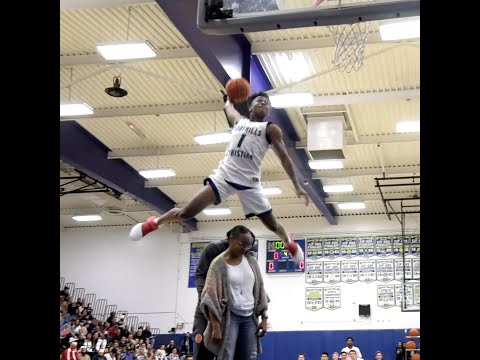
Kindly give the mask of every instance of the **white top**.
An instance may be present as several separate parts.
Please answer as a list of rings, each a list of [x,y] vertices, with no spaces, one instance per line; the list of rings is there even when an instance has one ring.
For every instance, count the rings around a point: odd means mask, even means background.
[[[347,353],[347,357],[348,355],[350,350],[355,350],[357,355],[357,360],[361,360],[362,356],[362,355],[359,348],[355,346],[352,346],[352,348],[344,347],[341,351],[341,352],[345,351]]]
[[[254,302],[253,289],[255,281],[255,277],[253,271],[244,256],[242,256],[242,262],[238,265],[232,265],[228,264],[227,269],[229,281],[229,285],[232,296],[232,306],[231,311],[240,316],[249,316],[253,314]]]
[[[253,122],[246,118],[242,118],[237,123],[232,130],[232,136],[225,152],[225,158],[219,163],[217,174],[228,181],[245,186],[257,188],[261,188],[261,163],[270,145],[267,140],[266,133],[268,122]]]

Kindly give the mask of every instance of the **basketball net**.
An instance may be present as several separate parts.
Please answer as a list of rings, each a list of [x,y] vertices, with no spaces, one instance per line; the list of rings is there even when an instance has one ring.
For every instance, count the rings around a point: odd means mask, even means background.
[[[359,22],[361,23],[350,24],[334,25],[328,26],[332,36],[334,38],[336,46],[335,54],[332,63],[339,68],[340,71],[345,71],[349,74],[354,68],[357,72],[363,64],[365,46],[371,27],[369,22]]]

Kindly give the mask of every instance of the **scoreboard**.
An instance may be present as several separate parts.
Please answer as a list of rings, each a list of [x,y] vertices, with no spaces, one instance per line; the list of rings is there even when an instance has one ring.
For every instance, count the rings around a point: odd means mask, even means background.
[[[297,265],[291,258],[286,248],[282,241],[278,240],[267,240],[266,244],[267,248],[266,255],[266,273],[279,273],[300,272],[304,272],[304,260]],[[297,243],[302,249],[305,255],[305,247],[306,239],[294,239]]]

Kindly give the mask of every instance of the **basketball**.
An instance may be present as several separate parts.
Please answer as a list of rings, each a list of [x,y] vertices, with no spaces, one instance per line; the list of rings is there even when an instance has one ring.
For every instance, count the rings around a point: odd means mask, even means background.
[[[411,341],[406,342],[405,347],[407,350],[416,349],[416,344],[415,342],[410,340]]]
[[[412,336],[419,336],[420,334],[419,335],[419,330],[415,328],[413,328],[409,330],[409,335]]]
[[[420,355],[418,354],[413,354],[411,358],[411,360],[420,360]]]
[[[246,101],[250,93],[250,84],[246,79],[242,78],[233,78],[235,79],[230,79],[227,83],[225,87],[228,97],[232,103],[240,103]]]

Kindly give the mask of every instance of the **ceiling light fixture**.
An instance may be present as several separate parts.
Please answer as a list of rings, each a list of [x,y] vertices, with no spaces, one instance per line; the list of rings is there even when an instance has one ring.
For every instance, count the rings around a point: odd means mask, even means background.
[[[420,121],[416,120],[418,121],[400,121],[396,123],[396,132],[399,133],[416,133],[420,132]]]
[[[231,210],[228,208],[211,208],[209,209],[204,209],[203,212],[205,215],[212,216],[229,215],[231,214]]]
[[[420,38],[420,17],[411,17],[409,18],[387,20],[383,21],[379,26],[380,35],[383,41],[390,41],[408,39],[416,38]]]
[[[281,191],[280,187],[266,187],[262,189],[262,193],[265,195],[277,195],[282,193],[282,189]]]
[[[117,76],[113,77],[113,86],[111,87],[106,87],[105,92],[109,95],[113,97],[123,97],[127,95],[128,91],[120,87],[121,83],[121,76]]]
[[[345,210],[350,210],[365,209],[365,207],[366,207],[364,202],[347,202],[343,203],[338,203],[339,210],[340,209]]]
[[[297,107],[313,105],[314,101],[313,95],[310,93],[286,93],[282,94],[275,94],[269,96],[272,108],[278,108]]]
[[[353,191],[353,186],[350,184],[341,184],[337,185],[325,185],[323,186],[323,190],[328,193],[343,192],[349,192]]]
[[[75,116],[90,115],[94,113],[92,108],[88,105],[86,103],[80,102],[70,102],[68,103],[61,103],[60,106],[60,116],[62,117],[71,116]]]
[[[75,215],[77,216],[72,216],[72,219],[80,222],[93,221],[98,221],[102,220],[102,217],[99,215]]]
[[[341,160],[310,160],[309,163],[310,168],[316,170],[335,169],[339,169],[343,168],[343,164]]]
[[[194,139],[198,144],[203,145],[222,143],[226,143],[230,141],[231,137],[231,133],[229,132],[226,131],[222,132],[202,134],[194,136]]]
[[[140,175],[148,179],[159,178],[172,177],[176,175],[175,171],[173,169],[169,168],[161,168],[159,169],[143,170],[139,171]]]

